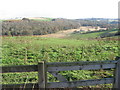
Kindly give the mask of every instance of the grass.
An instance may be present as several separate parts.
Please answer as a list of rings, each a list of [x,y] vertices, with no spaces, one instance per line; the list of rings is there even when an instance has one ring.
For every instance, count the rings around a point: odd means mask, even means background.
[[[100,31],[92,31],[84,33],[75,33],[71,34],[71,36],[67,38],[79,39],[77,40],[81,39],[85,40],[86,39],[94,39],[99,37],[105,34],[113,33],[113,34],[119,31],[117,30],[119,29],[111,29],[113,30]]]
[[[7,37],[3,37],[2,47],[2,64],[3,66],[14,65],[34,65],[43,60],[45,60],[48,62],[64,62],[83,61],[89,61],[108,60],[115,60],[115,57],[118,56],[118,50],[119,44],[118,46],[118,41],[114,40],[110,40],[118,37],[109,37],[100,40],[94,38],[97,37],[101,34],[107,32],[93,32],[95,33],[79,34],[73,34],[68,38],[47,38],[37,37],[27,36]],[[60,72],[62,75],[66,77],[69,81],[76,80],[96,79],[107,77],[112,77],[113,70],[103,71],[87,71],[81,70],[83,71],[68,71]],[[31,82],[33,83],[38,81],[37,72],[33,73],[33,72],[29,73],[11,73],[3,74],[3,81],[4,85],[6,82],[7,84],[14,83],[18,83]],[[48,74],[48,81],[52,82],[54,81],[58,81],[50,74]],[[107,87],[110,85],[103,85],[101,87]],[[108,38],[110,39],[108,40],[107,38]],[[94,39],[89,39],[92,38]]]
[[[30,20],[41,21],[51,21],[53,19],[51,18],[43,18],[41,19],[32,19]]]

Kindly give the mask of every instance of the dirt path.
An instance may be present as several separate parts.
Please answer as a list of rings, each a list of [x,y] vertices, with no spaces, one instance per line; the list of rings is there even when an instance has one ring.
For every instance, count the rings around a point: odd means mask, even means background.
[[[57,32],[58,33],[44,35],[40,35],[39,37],[48,37],[59,38],[63,38],[67,36],[68,36],[75,31],[79,31],[81,29],[71,29],[69,30],[65,30]]]

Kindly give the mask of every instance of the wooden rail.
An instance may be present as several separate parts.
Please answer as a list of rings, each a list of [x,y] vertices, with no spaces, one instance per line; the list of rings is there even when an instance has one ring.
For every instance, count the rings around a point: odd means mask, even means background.
[[[102,61],[83,62],[61,62],[47,63],[43,61],[43,62],[38,63],[38,65],[29,65],[13,66],[6,66],[2,67],[2,73],[6,73],[23,72],[33,72],[37,71],[38,73],[38,83],[30,83],[26,84],[26,88],[32,88],[34,85],[34,88],[60,88],[73,87],[86,86],[102,84],[108,84],[113,83],[113,88],[120,88],[120,59],[118,60]],[[71,81],[67,81],[67,79],[57,72],[59,72],[59,71],[76,70],[99,70],[102,69],[115,69],[114,78],[106,78],[90,80]],[[17,88],[24,87],[24,84],[2,84],[3,88]],[[47,72],[51,73],[53,76],[57,78],[60,82],[47,82]]]

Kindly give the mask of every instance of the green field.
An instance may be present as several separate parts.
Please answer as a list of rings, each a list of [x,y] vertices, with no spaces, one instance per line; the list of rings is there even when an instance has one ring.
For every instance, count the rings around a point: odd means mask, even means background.
[[[41,21],[51,21],[53,19],[51,18],[45,18],[43,19],[32,19],[30,20]]]
[[[76,33],[78,34],[71,34],[69,37],[65,38],[46,38],[30,36],[21,36],[7,37],[3,37],[2,44],[2,64],[3,66],[14,65],[35,65],[39,62],[43,60],[45,60],[48,62],[65,62],[84,61],[89,61],[108,60],[115,60],[115,57],[118,56],[118,41],[112,39],[117,39],[118,37],[116,36],[103,38],[101,39],[96,39],[96,37],[98,37],[102,34],[107,32],[105,31],[101,31],[103,32],[98,32],[82,34]],[[102,70],[98,71],[87,71],[81,70],[83,71],[68,71],[60,72],[62,75],[66,77],[69,81],[76,80],[96,79],[102,78],[105,77],[112,77],[113,70],[105,71]],[[3,74],[3,83],[7,83],[8,84],[13,83],[36,82],[37,82],[38,78],[37,76],[37,72],[33,73],[33,72],[29,73],[9,73]],[[48,81],[52,82],[53,81],[58,81],[50,74],[49,73]],[[111,87],[108,85],[99,85],[95,87]]]
[[[118,29],[113,29],[111,30],[106,30],[94,31],[90,31],[82,33],[81,32],[77,33],[73,33],[69,38],[68,36],[68,40],[70,38],[71,40],[71,38],[80,40],[81,39],[85,40],[86,39],[92,39],[90,40],[101,37],[102,36],[109,36],[107,35],[111,36],[109,35],[114,34],[118,32]]]

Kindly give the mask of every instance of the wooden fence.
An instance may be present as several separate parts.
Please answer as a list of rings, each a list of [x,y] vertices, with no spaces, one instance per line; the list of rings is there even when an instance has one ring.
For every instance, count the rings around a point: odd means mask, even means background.
[[[25,87],[28,88],[32,88],[34,85],[34,88],[65,88],[69,87],[69,88],[73,87],[86,86],[95,85],[104,84],[108,84],[113,83],[113,88],[120,88],[120,59],[118,60],[104,61],[100,61],[84,62],[59,62],[51,63],[47,63],[43,61],[43,62],[38,63],[38,65],[32,65],[10,66],[6,66],[2,67],[2,73],[6,73],[23,72],[30,72],[37,71],[38,73],[38,83],[27,83]],[[72,81],[67,81],[67,79],[62,76],[62,75],[58,73],[59,71],[76,70],[99,70],[101,69],[115,69],[114,77],[112,78],[106,78],[98,79],[88,80]],[[24,87],[24,84],[3,84],[2,87],[5,88],[20,88]],[[57,78],[60,82],[47,82],[47,72],[51,73],[53,76]]]

